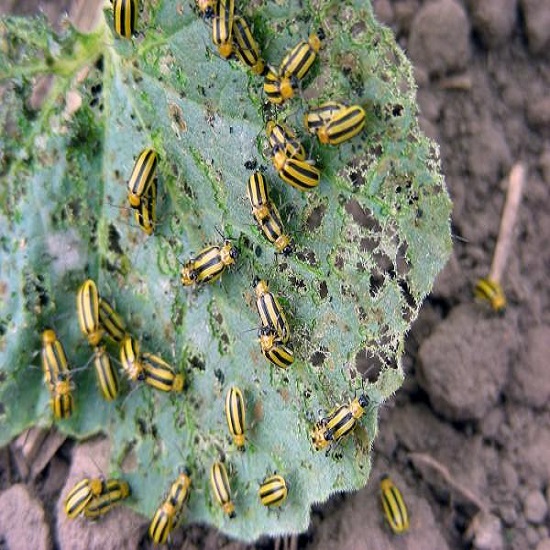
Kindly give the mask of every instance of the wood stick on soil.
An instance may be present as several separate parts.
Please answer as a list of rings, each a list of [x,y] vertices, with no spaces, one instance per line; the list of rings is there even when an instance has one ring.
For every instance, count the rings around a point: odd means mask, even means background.
[[[526,177],[526,169],[524,163],[518,162],[512,168],[508,177],[508,185],[507,194],[500,225],[498,239],[496,244],[491,267],[488,277],[489,280],[500,283],[510,250],[519,207],[521,200]]]
[[[447,467],[426,453],[409,453],[408,458],[412,461],[414,465],[421,464],[429,467],[435,470],[443,478],[446,483],[465,498],[474,504],[482,512],[488,513],[488,507],[479,497],[470,490],[454,480]]]

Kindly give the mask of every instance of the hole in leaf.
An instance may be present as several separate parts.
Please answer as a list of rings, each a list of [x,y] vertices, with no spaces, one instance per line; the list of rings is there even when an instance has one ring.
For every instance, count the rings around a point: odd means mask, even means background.
[[[310,357],[310,361],[313,366],[319,366],[323,364],[326,358],[326,350],[316,350]]]
[[[214,374],[220,385],[223,385],[225,380],[225,376],[222,370],[218,368],[216,370],[215,368]]]
[[[188,362],[190,367],[197,370],[201,371],[205,371],[205,363],[203,359],[202,359],[197,355],[190,357]]]
[[[309,231],[314,231],[320,227],[326,211],[326,205],[320,205],[315,207],[307,217],[306,220],[306,226]]]

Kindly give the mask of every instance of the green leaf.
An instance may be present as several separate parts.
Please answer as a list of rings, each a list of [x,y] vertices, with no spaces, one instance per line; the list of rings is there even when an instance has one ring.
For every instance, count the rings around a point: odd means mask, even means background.
[[[80,439],[104,431],[113,441],[113,470],[122,470],[134,493],[128,504],[150,518],[182,465],[190,468],[194,486],[183,522],[203,521],[243,540],[307,529],[311,504],[326,500],[331,493],[364,487],[370,473],[370,445],[377,432],[377,407],[401,386],[403,338],[451,251],[449,220],[451,206],[440,171],[437,146],[419,132],[411,67],[388,30],[374,21],[369,3],[358,1],[291,2],[259,2],[244,10],[269,62],[276,66],[288,48],[322,25],[328,37],[301,95],[280,112],[264,104],[261,81],[236,62],[219,59],[211,44],[210,27],[186,5],[170,2],[147,3],[140,15],[140,36],[130,41],[113,36],[111,13],[95,34],[82,35],[70,28],[58,37],[40,20],[5,19],[1,21],[0,76],[4,81],[1,112],[0,222],[4,228],[0,252],[1,443],[32,425],[54,423],[40,368],[40,332],[52,325],[63,342],[73,370],[88,365],[92,352],[80,333],[76,319],[75,292],[86,277],[96,280],[100,294],[113,303],[144,350],[156,353],[187,375],[188,387],[183,394],[167,395],[123,382],[123,395],[112,405],[101,400],[92,366],[74,372],[76,412],[70,420],[57,422],[59,429]],[[362,135],[337,148],[303,140],[322,169],[322,183],[313,193],[301,194],[280,180],[265,155],[264,121],[276,115],[304,134],[300,124],[306,108],[328,98],[367,106],[368,122]],[[292,328],[296,361],[286,372],[269,365],[261,354],[255,333],[258,326],[251,283],[255,274],[266,279],[283,304]],[[298,245],[294,257],[279,259],[254,224],[246,198],[249,160],[266,167],[269,189]],[[159,225],[149,238],[136,227],[126,202],[126,182],[138,153],[149,145],[159,152]],[[180,287],[179,263],[208,244],[221,242],[218,230],[235,241],[242,255],[219,283],[195,290]],[[325,413],[363,390],[373,403],[353,433],[327,455],[312,450],[308,434],[320,411]],[[245,392],[248,424],[246,453],[238,453],[229,438],[223,410],[225,392],[234,384]],[[230,521],[213,501],[208,480],[210,465],[222,456],[228,464],[238,518]],[[276,471],[289,481],[289,497],[277,514],[261,507],[257,493],[261,478]],[[29,110],[29,98],[45,74],[53,75],[40,111]],[[356,367],[365,350],[372,381],[363,385]],[[66,110],[67,93],[77,90],[83,104],[74,114]]]

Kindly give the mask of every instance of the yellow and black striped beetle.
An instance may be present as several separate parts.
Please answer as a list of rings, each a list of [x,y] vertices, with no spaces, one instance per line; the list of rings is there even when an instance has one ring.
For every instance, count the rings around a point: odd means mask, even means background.
[[[271,120],[266,123],[266,133],[271,149],[279,149],[284,151],[286,157],[291,158],[295,158],[299,160],[306,160],[306,155],[305,150],[302,144],[298,139],[294,131],[285,124]]]
[[[267,71],[264,78],[264,92],[268,101],[278,106],[294,96],[299,84],[297,79],[294,77],[281,77],[272,67],[268,67]]]
[[[45,329],[42,334],[42,341],[41,358],[45,382],[51,390],[60,373],[69,373],[67,358],[62,344],[53,329]]]
[[[91,279],[87,279],[79,288],[77,292],[77,316],[82,333],[86,336],[91,346],[97,346],[102,338],[104,332],[99,319],[99,296],[95,282]]]
[[[213,19],[212,32],[213,43],[216,45],[221,56],[226,59],[230,57],[233,52],[232,35],[234,16],[234,0],[216,0],[216,4],[214,10],[215,14]]]
[[[213,245],[205,248],[194,258],[188,261],[181,270],[181,280],[183,285],[210,283],[219,279],[227,268],[234,264],[239,254],[238,250],[229,239],[225,239],[223,246]]]
[[[108,479],[103,485],[100,494],[93,497],[86,506],[83,511],[85,517],[89,519],[95,519],[109,512],[112,508],[123,500],[129,497],[131,493],[129,483],[118,479]]]
[[[266,64],[262,57],[258,46],[246,21],[243,17],[236,15],[233,21],[232,37],[233,41],[234,51],[237,58],[251,69],[253,73],[261,76],[265,74],[266,68]]]
[[[295,188],[303,192],[310,191],[319,185],[320,179],[320,171],[315,165],[307,161],[287,157],[283,149],[276,147],[273,151],[272,163],[274,167],[281,179]]]
[[[74,409],[74,404],[71,391],[72,387],[69,368],[65,352],[61,343],[53,329],[45,329],[42,334],[42,344],[41,355],[42,367],[46,384],[50,392],[50,405],[55,418],[60,419],[70,418]]]
[[[138,14],[138,0],[112,0],[113,6],[114,29],[118,35],[124,38],[131,38],[136,33]]]
[[[253,283],[256,299],[257,310],[260,317],[262,327],[268,328],[273,332],[277,334],[282,343],[286,344],[290,337],[290,328],[282,307],[275,296],[269,290],[268,284],[265,280],[261,280],[255,276]]]
[[[151,148],[145,148],[139,155],[137,159],[128,182],[128,200],[132,208],[139,209],[142,199],[147,193],[152,182],[156,175],[156,170],[158,162],[158,154]]]
[[[106,350],[105,346],[97,346],[94,351],[94,364],[99,386],[104,399],[108,401],[114,400],[118,395],[119,389],[118,378],[115,370],[112,365],[109,355]]]
[[[172,484],[167,497],[161,505],[156,511],[150,524],[148,532],[150,537],[154,543],[161,544],[165,543],[178,520],[184,505],[188,498],[190,493],[191,479],[188,472],[185,469]]]
[[[268,216],[262,221],[264,222],[258,224],[266,239],[274,245],[276,252],[288,256],[294,252],[294,243],[292,238],[284,232],[284,229],[280,215],[277,209],[273,203],[271,202]]]
[[[401,534],[405,532],[409,529],[409,520],[408,511],[400,491],[388,476],[384,475],[381,479],[380,484],[380,488],[382,505],[385,517],[390,527],[395,534]]]
[[[334,101],[329,101],[309,110],[304,116],[304,125],[309,133],[316,134],[319,129],[329,124],[335,114],[346,107],[344,104]]]
[[[344,108],[334,113],[329,122],[325,125],[317,129],[317,134],[319,141],[323,144],[338,145],[352,138],[361,132],[365,125],[366,114],[363,108],[357,104]]]
[[[189,472],[184,468],[170,487],[167,499],[172,503],[178,512],[180,512],[188,499],[190,494],[191,480]]]
[[[234,264],[239,254],[238,250],[229,239],[225,239],[223,246],[212,246],[208,247],[199,253],[194,259],[193,268],[196,273],[196,280],[197,284],[211,282],[213,282],[220,278],[226,268]]]
[[[99,300],[99,320],[102,327],[105,331],[107,336],[116,343],[120,343],[126,336],[126,331],[123,319],[106,300],[100,297]]]
[[[122,340],[120,347],[120,362],[129,379],[133,381],[144,381],[146,376],[140,353],[140,347],[138,341],[128,335]]]
[[[262,353],[270,362],[279,367],[285,369],[294,362],[294,353],[292,348],[282,342],[279,336],[268,327],[261,327],[258,332],[260,346]]]
[[[258,224],[262,223],[264,219],[268,217],[270,206],[270,201],[266,182],[262,172],[257,171],[250,175],[247,185],[247,195],[252,209],[252,213]]]
[[[64,507],[65,512],[68,518],[73,519],[82,513],[93,497],[99,496],[103,490],[104,481],[99,478],[85,478],[74,485],[65,498]]]
[[[317,33],[309,36],[307,41],[300,41],[283,59],[279,68],[279,74],[283,77],[289,77],[293,76],[299,79],[303,79],[309,70],[322,46],[322,41],[325,37],[323,30],[319,29]]]
[[[507,303],[506,297],[501,285],[496,281],[486,278],[480,278],[476,283],[474,289],[474,296],[479,299],[487,301],[495,312],[500,313],[505,311]]]
[[[167,500],[162,503],[160,507],[156,510],[149,526],[148,533],[152,541],[156,544],[163,544],[167,542],[168,537],[172,531],[177,520],[178,512],[173,504]]]
[[[267,507],[272,507],[279,506],[287,499],[288,489],[285,479],[279,475],[275,474],[265,478],[260,485],[259,490],[259,497],[262,504]]]
[[[156,216],[157,182],[154,179],[147,190],[142,197],[138,208],[135,209],[135,220],[139,227],[149,236],[153,233],[157,221]]]
[[[234,444],[242,451],[245,445],[245,435],[246,419],[244,398],[240,388],[233,386],[227,391],[225,403],[225,413],[229,431],[233,439]]]
[[[216,500],[230,519],[236,518],[235,508],[231,498],[231,491],[228,477],[226,469],[222,462],[216,462],[212,464],[210,475],[211,486]]]
[[[328,416],[325,420],[327,430],[331,435],[334,441],[337,442],[352,431],[355,426],[358,419],[362,417],[369,402],[367,395],[363,395],[351,401],[349,405],[341,405],[335,408]]]
[[[143,366],[145,376],[144,382],[154,388],[166,392],[182,392],[184,385],[184,376],[180,373],[176,374],[171,366],[159,357],[150,353],[144,353],[141,356],[141,363]]]

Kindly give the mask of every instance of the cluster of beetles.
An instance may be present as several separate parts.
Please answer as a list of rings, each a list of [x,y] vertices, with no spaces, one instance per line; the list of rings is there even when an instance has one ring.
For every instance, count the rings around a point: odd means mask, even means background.
[[[76,302],[79,327],[93,350],[93,361],[101,394],[109,402],[119,395],[118,378],[105,343],[118,346],[121,369],[129,380],[165,392],[183,392],[186,378],[159,356],[141,349],[139,341],[127,331],[123,319],[99,292],[94,281],[88,278],[78,289]],[[268,65],[261,56],[260,49],[245,18],[236,12],[234,0],[196,0],[197,8],[206,24],[212,27],[212,42],[223,59],[236,59],[246,65],[254,74],[264,77],[263,87],[267,101],[279,106],[294,96],[323,45],[324,34],[322,28],[289,50],[277,68]],[[283,122],[268,121],[266,131],[275,170],[283,181],[302,192],[312,191],[320,182],[320,170],[307,155],[295,132]],[[256,278],[253,283],[260,322],[258,337],[261,352],[267,360],[277,367],[285,369],[295,361],[290,327],[282,307],[265,280]],[[338,145],[359,134],[365,126],[365,111],[361,106],[329,101],[307,111],[304,117],[305,128],[323,144]],[[76,484],[65,497],[65,513],[69,517],[97,518],[131,495],[129,484],[121,479],[85,478]],[[45,381],[50,393],[50,405],[56,419],[69,418],[74,410],[73,385],[64,349],[54,330],[49,328],[43,331],[41,357]],[[156,226],[157,168],[160,156],[149,146],[139,154],[128,181],[128,202],[134,212],[137,225],[149,236]],[[289,255],[295,250],[293,240],[285,231],[277,207],[270,198],[265,177],[261,172],[254,172],[246,185],[254,222],[278,254]],[[226,237],[221,244],[208,246],[184,263],[181,270],[181,284],[195,287],[216,281],[238,260],[239,250]],[[313,448],[318,451],[336,444],[351,432],[370,404],[368,397],[363,394],[344,404],[338,405],[314,424],[310,435]],[[191,490],[191,474],[184,469],[171,485],[151,520],[148,532],[153,543],[164,544],[180,519]],[[408,513],[401,494],[389,477],[384,477],[380,485],[383,510],[391,529],[396,533],[404,533],[409,527]],[[237,449],[244,451],[246,424],[244,395],[238,387],[232,385],[226,393],[225,414],[229,432]],[[236,516],[228,474],[224,462],[216,461],[210,468],[210,480],[214,499],[230,519]],[[138,0],[113,0],[113,19],[115,32],[121,37],[130,39],[136,34],[139,10]],[[275,473],[266,477],[259,485],[258,497],[261,504],[270,507],[282,505],[287,497],[288,486],[284,476]]]

